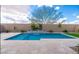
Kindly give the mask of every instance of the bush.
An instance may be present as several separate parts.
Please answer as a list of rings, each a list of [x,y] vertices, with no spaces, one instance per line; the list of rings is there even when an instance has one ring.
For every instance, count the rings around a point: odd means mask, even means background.
[[[26,32],[23,30],[21,30],[21,32]]]
[[[8,31],[10,30],[6,30],[6,33],[10,32]]]
[[[32,23],[31,26],[32,30],[42,30],[42,24],[34,23]]]
[[[76,45],[79,46],[79,43]]]
[[[53,32],[53,30],[49,30],[48,32]]]
[[[59,22],[58,27],[61,28],[62,26],[61,22],[60,24]]]
[[[39,24],[39,30],[42,30],[42,24]]]
[[[79,28],[78,31],[79,33]]]
[[[69,32],[67,30],[63,30],[63,32]]]
[[[32,23],[31,26],[32,30],[36,30],[37,28],[35,23]]]

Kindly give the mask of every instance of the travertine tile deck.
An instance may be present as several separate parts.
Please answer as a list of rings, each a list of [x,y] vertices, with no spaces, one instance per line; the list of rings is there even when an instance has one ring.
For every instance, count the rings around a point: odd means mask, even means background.
[[[4,54],[10,54],[8,53],[15,54],[73,54],[77,53],[68,47],[76,45],[79,41],[79,39],[66,39],[68,40],[64,39],[51,39],[53,40],[49,39],[48,41],[48,39],[34,40],[35,41],[29,40],[31,41],[25,40],[5,40],[3,39],[14,35],[18,34],[20,33],[5,33],[1,34],[1,53]]]

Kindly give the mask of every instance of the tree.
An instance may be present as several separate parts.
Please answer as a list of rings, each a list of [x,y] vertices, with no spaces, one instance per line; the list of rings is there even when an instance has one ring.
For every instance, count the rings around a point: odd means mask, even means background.
[[[60,28],[62,27],[62,23],[63,23],[67,20],[62,20],[58,25],[59,29]]]
[[[43,5],[43,6],[35,8],[30,14],[31,14],[31,17],[29,17],[29,20],[33,21],[31,22],[44,23],[44,24],[47,23],[54,23],[58,20],[63,17],[62,12],[57,11],[59,10],[54,10],[56,9],[52,6],[53,7]]]

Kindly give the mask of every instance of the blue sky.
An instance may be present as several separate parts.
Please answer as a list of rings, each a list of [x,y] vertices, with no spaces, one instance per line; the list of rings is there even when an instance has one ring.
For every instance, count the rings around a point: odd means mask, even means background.
[[[62,11],[64,16],[68,18],[68,21],[73,21],[77,18],[75,17],[79,15],[79,5],[63,5],[65,6],[60,6],[60,10]]]
[[[15,6],[9,5],[3,5],[5,6],[1,6],[1,23],[14,23],[12,20],[14,19],[16,23],[25,23],[23,22],[27,23],[25,22],[30,23],[30,21],[26,18],[30,16],[31,15],[28,15],[31,11],[38,7],[43,6],[41,5],[13,5]],[[55,7],[56,10],[61,11],[64,17],[63,18],[58,20],[58,22],[63,21],[61,20],[66,20],[65,24],[66,23],[71,24],[79,24],[79,5],[54,5],[56,6],[52,5],[45,5],[48,6],[53,7],[51,6]]]

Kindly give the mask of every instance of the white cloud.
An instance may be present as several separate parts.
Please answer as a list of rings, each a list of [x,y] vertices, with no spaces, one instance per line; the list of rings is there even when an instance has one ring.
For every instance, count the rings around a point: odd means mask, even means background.
[[[77,16],[75,17],[79,19],[79,15]]]
[[[1,23],[14,23],[14,19],[16,23],[30,23],[30,20],[27,19],[28,15],[27,13],[23,13],[19,11],[11,9],[2,8],[1,11]]]
[[[60,18],[57,22],[58,23],[64,23],[65,22],[67,18],[65,16],[64,18]]]
[[[48,4],[50,5],[46,5],[44,6],[49,6],[52,7],[54,5]],[[40,7],[44,5],[38,5],[38,7]]]
[[[73,21],[66,21],[62,24],[79,24],[79,20],[75,20]]]
[[[79,20],[78,19],[73,21],[67,21],[67,18],[65,17],[60,19],[56,22],[58,23],[61,23],[62,21],[62,24],[79,24]],[[78,15],[77,17],[79,17]]]
[[[2,15],[1,18],[1,23],[14,23],[14,22],[8,19],[5,19]]]
[[[52,7],[54,5],[48,4],[50,5],[46,5]]]
[[[71,22],[69,23],[71,24],[79,24],[79,20],[75,20]]]
[[[10,6],[4,5],[2,5],[1,8],[1,23],[13,23],[15,22],[11,20],[15,20],[17,24],[18,23],[22,23],[20,22],[24,23],[22,22],[26,21],[26,23],[30,22],[27,18],[28,14],[27,10],[29,9],[28,6],[16,6],[10,5],[12,6],[8,5]],[[25,7],[27,8],[24,8]]]
[[[61,8],[58,6],[54,8],[57,10],[59,10]]]
[[[66,20],[68,18],[64,17],[63,20]]]

